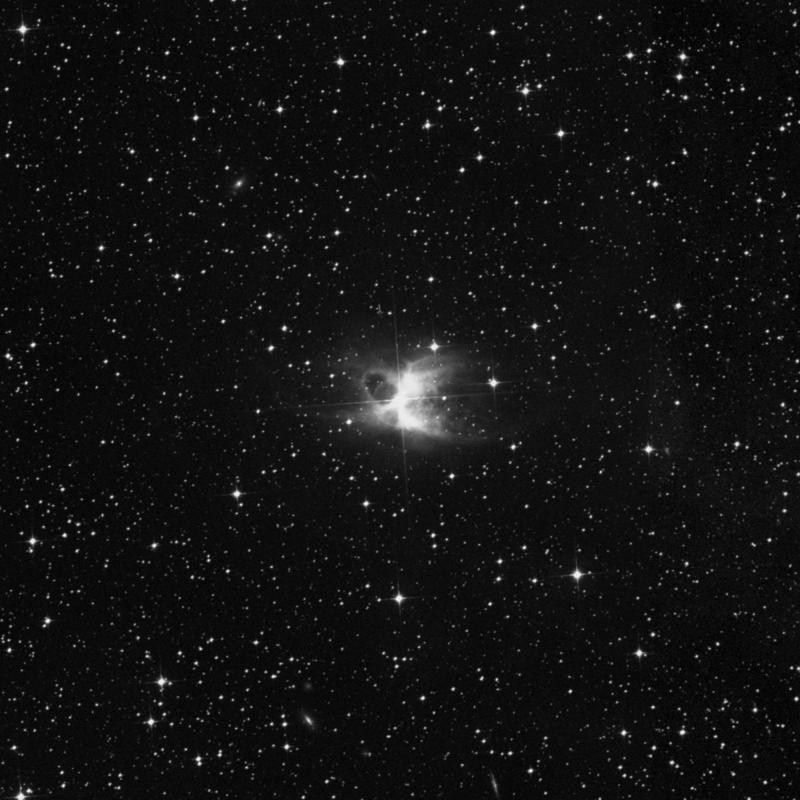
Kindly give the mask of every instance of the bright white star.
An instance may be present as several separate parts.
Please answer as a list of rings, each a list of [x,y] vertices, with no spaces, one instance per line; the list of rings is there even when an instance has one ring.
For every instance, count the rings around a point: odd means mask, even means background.
[[[396,413],[398,425],[403,428],[412,430],[424,428],[425,421],[415,412],[415,404],[423,395],[423,382],[419,377],[410,372],[406,372],[399,380],[396,393],[387,406],[390,410]]]

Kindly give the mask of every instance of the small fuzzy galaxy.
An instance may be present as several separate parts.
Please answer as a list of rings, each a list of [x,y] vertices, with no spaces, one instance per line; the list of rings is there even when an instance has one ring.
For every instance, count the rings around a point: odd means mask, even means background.
[[[2,612],[0,616],[0,800],[796,800],[800,795],[800,636],[798,632],[800,449],[798,8],[792,3],[592,3],[362,0],[49,3],[23,0],[2,9],[0,185],[5,195],[0,282]]]

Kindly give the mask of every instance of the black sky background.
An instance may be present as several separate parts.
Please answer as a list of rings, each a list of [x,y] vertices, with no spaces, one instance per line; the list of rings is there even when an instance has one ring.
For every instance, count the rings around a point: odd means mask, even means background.
[[[797,8],[784,3],[604,4],[215,2],[192,4],[29,4],[4,11],[2,185],[5,196],[1,300],[4,365],[2,683],[0,687],[0,795],[60,798],[230,797],[321,798],[788,798],[796,796],[798,689],[796,599],[797,453]],[[348,409],[361,398],[353,379],[366,359],[419,360],[434,339],[459,366],[464,384],[453,414],[475,423],[445,439],[406,438],[406,495],[401,436]]]

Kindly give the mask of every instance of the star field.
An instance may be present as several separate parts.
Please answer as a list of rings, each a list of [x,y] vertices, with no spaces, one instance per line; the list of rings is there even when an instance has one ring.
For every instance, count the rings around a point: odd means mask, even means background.
[[[800,668],[796,615],[798,495],[797,187],[797,9],[791,4],[656,6],[633,4],[319,2],[205,0],[192,4],[24,4],[4,11],[0,176],[5,193],[0,350],[4,392],[0,778],[0,798],[276,798],[348,800],[387,798],[749,799],[798,797]]]

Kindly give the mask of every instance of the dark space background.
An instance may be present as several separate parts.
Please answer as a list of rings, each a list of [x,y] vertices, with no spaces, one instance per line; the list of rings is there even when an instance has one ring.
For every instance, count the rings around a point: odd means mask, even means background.
[[[798,8],[794,3],[578,4],[204,1],[154,4],[26,2],[3,11],[1,347],[3,372],[0,796],[11,798],[797,798],[800,668],[796,572],[798,508],[797,176]],[[395,429],[370,423],[352,376],[364,359],[417,359],[435,339],[474,385],[453,411],[470,420],[447,439],[407,437]]]

